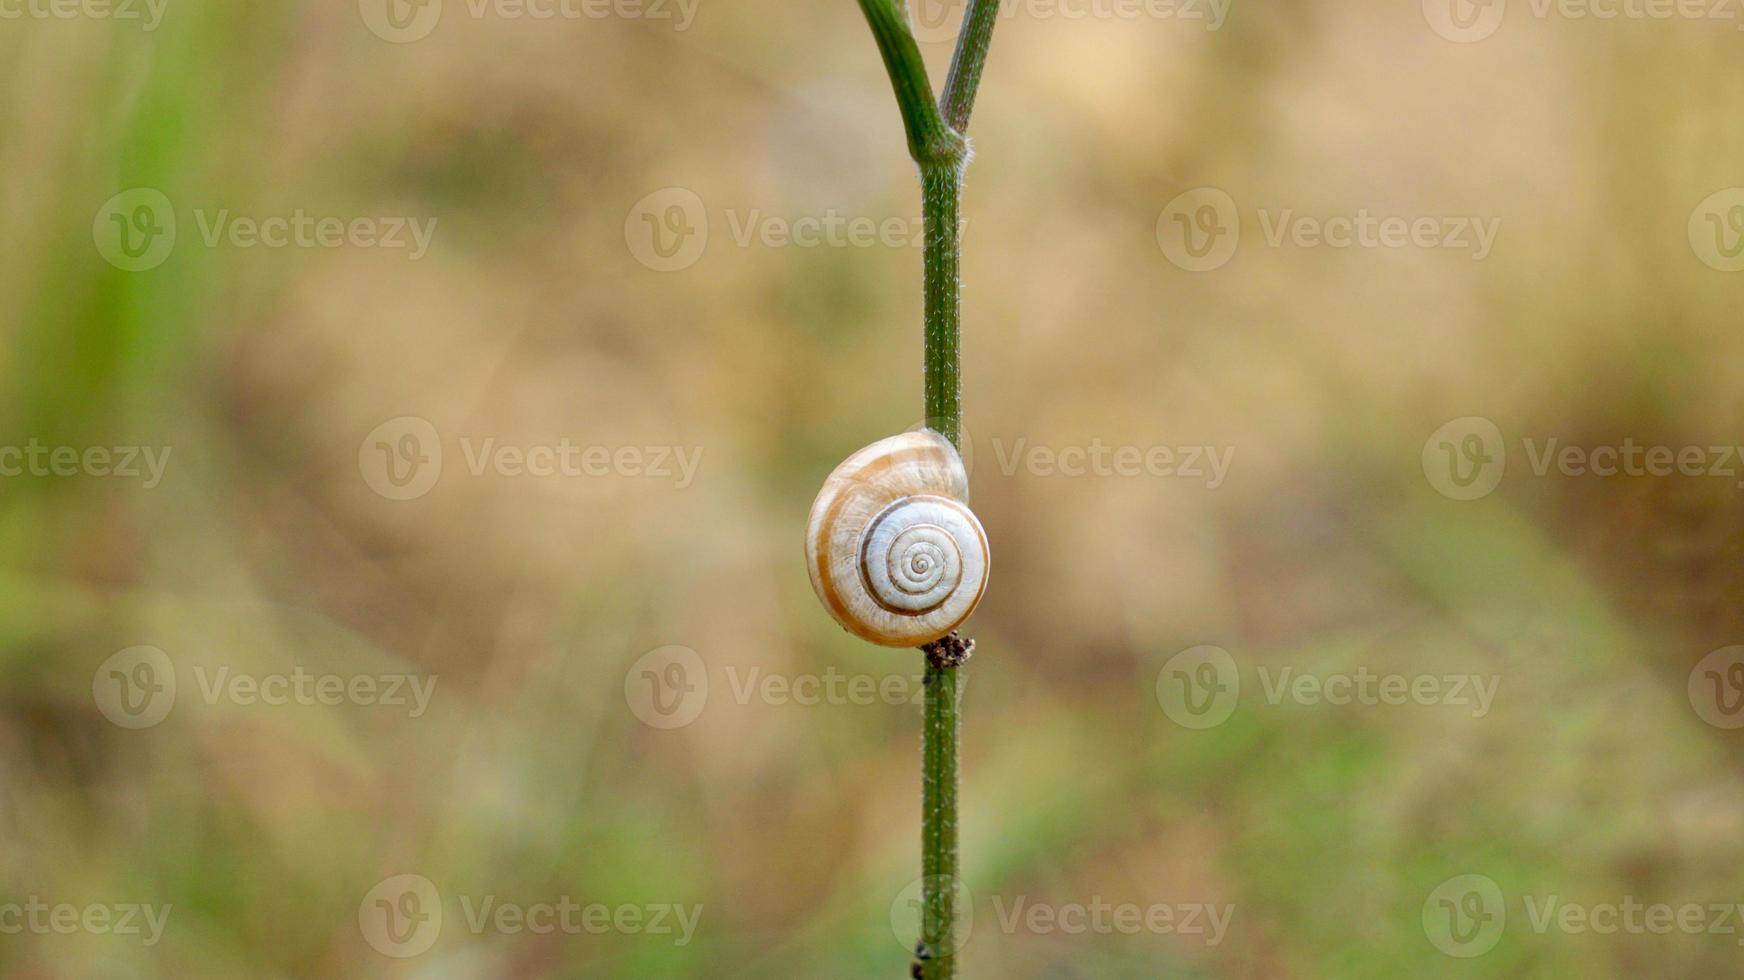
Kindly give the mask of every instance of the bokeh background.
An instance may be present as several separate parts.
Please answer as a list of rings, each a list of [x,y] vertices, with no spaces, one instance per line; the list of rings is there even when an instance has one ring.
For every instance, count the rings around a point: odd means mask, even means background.
[[[853,449],[921,421],[916,180],[881,63],[853,2],[588,6],[543,19],[509,4],[169,0],[152,26],[89,6],[0,20],[0,447],[158,447],[162,479],[23,471],[0,481],[0,903],[170,904],[159,942],[85,928],[0,933],[5,977],[903,977],[903,894],[918,873],[918,655],[865,647],[834,626],[810,594],[799,547],[806,508],[826,472]],[[1364,978],[1738,976],[1744,916],[1668,933],[1534,928],[1526,903],[1744,903],[1744,743],[1731,644],[1744,643],[1743,476],[1538,474],[1525,447],[1738,444],[1744,364],[1735,247],[1744,219],[1744,19],[1574,16],[1557,7],[1331,0],[1146,8],[1008,2],[979,101],[965,202],[965,401],[975,499],[996,555],[964,702],[962,862],[973,916],[962,961],[966,977]],[[494,902],[701,906],[694,935],[469,929],[467,909]],[[1370,214],[1499,222],[1493,247],[1334,247],[1267,235],[1284,214],[1316,221]],[[1298,676],[1483,677],[1494,703],[1340,704],[1266,693],[1285,667]],[[373,702],[254,704],[212,679],[308,676],[433,681],[427,711]],[[631,447],[700,453],[692,478],[634,461],[546,478],[469,462],[490,447]],[[208,227],[297,215],[434,227],[421,253],[360,238],[270,248]],[[1033,927],[1013,907],[1232,908],[1226,934]],[[1046,455],[1090,446],[1209,448],[1231,459],[1226,477],[1057,471]],[[1166,708],[1186,649],[1225,650],[1240,691],[1201,729]],[[1486,937],[1435,926],[1437,889],[1475,874],[1500,891],[1507,926]],[[1473,499],[1432,462],[1488,423],[1508,455],[1493,491]],[[372,932],[372,902],[412,874],[440,895],[440,930]],[[178,688],[142,728],[115,710],[116,675],[161,687],[166,662]],[[895,234],[792,245],[781,231],[830,218],[899,222]],[[1239,242],[1213,269],[1183,268],[1177,213],[1197,223]],[[954,12],[921,8],[923,47],[939,83]],[[812,705],[791,691],[835,677],[838,695]],[[899,696],[843,695],[850,677]]]

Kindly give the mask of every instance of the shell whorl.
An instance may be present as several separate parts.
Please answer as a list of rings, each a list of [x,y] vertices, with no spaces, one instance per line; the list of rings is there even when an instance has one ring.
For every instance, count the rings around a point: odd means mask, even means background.
[[[806,544],[808,567],[815,591],[832,616],[849,631],[876,644],[897,647],[920,646],[949,634],[971,614],[985,590],[989,568],[987,539],[981,524],[967,506],[968,473],[954,447],[939,433],[923,430],[886,438],[853,454],[830,474],[811,509]]]

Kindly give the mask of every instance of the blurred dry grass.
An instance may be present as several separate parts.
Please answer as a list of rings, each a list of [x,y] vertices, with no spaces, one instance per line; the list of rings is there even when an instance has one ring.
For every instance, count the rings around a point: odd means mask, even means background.
[[[1,900],[174,903],[170,929],[153,949],[112,936],[0,935],[0,973],[21,977],[901,976],[888,906],[917,868],[916,708],[737,704],[727,677],[909,673],[908,660],[852,642],[814,605],[797,552],[804,512],[823,473],[855,447],[920,421],[918,250],[738,246],[729,223],[748,214],[914,216],[917,192],[880,66],[853,4],[703,6],[691,31],[625,18],[567,23],[449,15],[426,40],[388,45],[343,1],[236,5],[174,0],[156,33],[104,21],[0,21],[0,373],[0,443],[173,446],[162,487],[92,479],[0,480]],[[1428,30],[1417,3],[1235,5],[1226,25],[1011,17],[1001,26],[977,118],[966,209],[966,421],[977,447],[974,493],[997,555],[966,706],[964,856],[977,916],[966,959],[969,977],[1718,977],[1735,975],[1739,952],[1728,936],[1510,934],[1482,959],[1445,958],[1424,938],[1422,900],[1444,878],[1484,872],[1510,892],[1681,903],[1744,899],[1740,741],[1699,721],[1683,693],[1691,664],[1741,637],[1738,487],[1707,479],[1534,479],[1519,459],[1495,496],[1465,504],[1437,496],[1419,469],[1423,438],[1451,417],[1488,416],[1510,437],[1701,446],[1737,441],[1744,335],[1737,330],[1738,281],[1697,262],[1684,235],[1695,202],[1744,180],[1742,40],[1724,25],[1511,19],[1483,44],[1451,45]],[[1213,732],[1186,731],[1159,712],[1154,682],[1169,655],[1201,642],[1275,669],[1499,674],[1495,711],[1243,705]],[[412,870],[451,894],[704,906],[694,943],[645,936],[470,935],[451,925],[430,954],[395,962],[359,936],[358,900],[383,877]],[[239,672],[433,673],[437,698],[419,719],[371,708],[207,706],[192,696],[195,665]],[[1339,214],[1499,216],[1495,254],[1264,247],[1253,208]],[[418,262],[390,250],[204,248],[190,213],[225,208],[241,214],[413,215],[440,221],[434,249]],[[698,480],[469,477],[453,439],[548,444],[701,446]],[[1234,903],[1230,938],[1004,933],[985,895],[1053,902]],[[1233,446],[1231,477],[1214,491],[1194,480],[1006,475],[997,461],[1020,438],[1034,445]],[[184,693],[167,722],[141,733],[112,726],[91,702],[91,672],[117,649],[159,646],[177,662]],[[1182,190],[1220,186],[1248,211],[1236,259],[1213,274],[1183,273],[1157,247],[1157,213]],[[182,212],[176,253],[152,272],[119,272],[92,248],[91,216],[118,190],[158,187]],[[359,476],[358,442],[385,419],[428,418],[450,442],[443,479],[416,502],[385,501]],[[695,725],[659,732],[625,709],[624,673],[641,653],[670,643],[700,652],[715,688]],[[674,274],[649,271],[626,248],[624,217],[650,191],[688,187],[707,204],[712,236],[701,261]]]

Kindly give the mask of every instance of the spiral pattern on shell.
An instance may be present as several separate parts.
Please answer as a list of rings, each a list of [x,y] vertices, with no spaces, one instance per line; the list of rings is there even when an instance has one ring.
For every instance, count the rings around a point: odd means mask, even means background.
[[[989,569],[989,548],[983,527],[967,506],[968,476],[954,447],[940,434],[925,429],[884,439],[855,453],[833,471],[812,506],[806,541],[808,567],[815,591],[831,615],[852,633],[877,644],[898,647],[922,646],[948,634],[969,617],[985,590]]]

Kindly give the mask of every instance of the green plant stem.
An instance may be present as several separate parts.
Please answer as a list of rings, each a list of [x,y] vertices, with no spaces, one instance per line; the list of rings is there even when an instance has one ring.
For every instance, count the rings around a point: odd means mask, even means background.
[[[961,425],[960,334],[960,221],[962,177],[969,155],[966,131],[999,9],[998,0],[970,0],[943,95],[935,102],[920,51],[909,29],[902,0],[859,0],[890,76],[903,122],[909,150],[920,169],[924,226],[924,397],[926,424],[960,447]],[[922,980],[947,980],[956,976],[954,928],[958,893],[958,795],[960,667],[940,664],[927,656],[923,730],[922,903],[920,948],[916,951]]]
[[[965,11],[964,22],[940,103],[941,112],[947,125],[958,134],[966,133],[1000,7],[998,0],[970,0]]]
[[[948,126],[934,101],[931,86],[920,50],[909,29],[904,13],[893,0],[858,0],[873,34],[892,83],[904,125],[910,154],[920,165],[947,160],[962,161],[967,151],[963,139]]]
[[[955,926],[958,873],[958,757],[961,667],[941,667],[928,658],[924,700],[922,860],[923,896],[921,976],[926,980],[955,977]],[[924,380],[924,402],[927,425],[960,446],[961,424],[960,337],[960,206],[963,160],[920,164],[924,225]]]
[[[960,207],[962,168],[960,163],[921,165],[924,242],[923,273],[923,312],[924,402],[926,423],[960,448],[961,423],[960,336]]]
[[[921,941],[924,952],[917,950],[924,980],[955,977],[955,927],[958,872],[958,757],[960,668],[941,667],[928,660],[925,678],[923,747],[922,896]]]

